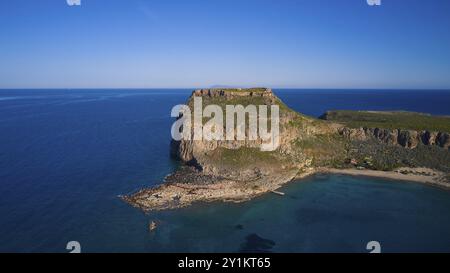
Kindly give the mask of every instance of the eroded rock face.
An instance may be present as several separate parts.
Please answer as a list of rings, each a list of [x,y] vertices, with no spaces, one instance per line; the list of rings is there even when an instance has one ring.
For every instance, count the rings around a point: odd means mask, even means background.
[[[436,141],[435,142],[440,146],[444,148],[449,149],[450,147],[450,137],[449,133],[438,133],[436,137]]]
[[[362,128],[354,128],[356,129],[344,127],[343,128],[339,128],[339,133],[344,136],[350,139],[355,140],[360,140],[358,141],[366,140],[368,136],[367,135],[366,131]]]
[[[259,88],[255,89],[200,89],[194,91],[188,101],[188,103],[192,108],[192,101],[195,96],[202,96],[204,107],[209,103],[213,103],[218,101],[223,103],[223,99],[230,104],[239,104],[243,101],[252,103],[255,98],[255,105],[263,104],[268,105],[278,104],[280,107],[280,119],[279,121],[280,143],[276,151],[278,156],[291,158],[290,166],[286,166],[279,162],[275,161],[273,169],[274,171],[282,165],[287,168],[294,166],[299,166],[310,161],[299,153],[293,146],[296,139],[310,135],[326,133],[335,134],[335,129],[328,125],[318,126],[312,125],[313,119],[308,118],[293,111],[288,108],[273,94],[271,89],[265,88]],[[246,128],[246,140],[216,140],[212,141],[204,140],[190,140],[172,141],[171,148],[171,154],[182,161],[191,165],[195,165],[205,173],[216,175],[233,174],[237,177],[256,175],[254,165],[261,161],[257,158],[251,159],[243,164],[237,166],[234,168],[241,168],[237,171],[230,168],[224,169],[223,164],[217,162],[217,157],[212,161],[215,151],[222,149],[233,150],[238,150],[242,148],[260,150],[263,139],[251,140],[248,139],[248,128]],[[270,173],[270,166],[263,166],[265,170]],[[193,137],[193,127],[191,134]],[[242,97],[248,97],[243,100]]]
[[[378,139],[379,139],[388,144],[396,144],[398,140],[399,134],[398,130],[394,130],[386,129],[375,128],[373,131],[373,135]]]
[[[423,144],[428,145],[436,145],[436,140],[438,133],[439,132],[426,131],[422,131],[421,134],[421,140]]]
[[[417,131],[409,130],[399,130],[398,138],[398,144],[404,147],[409,148],[416,148],[419,143],[418,133]]]
[[[450,146],[450,135],[444,132],[424,131],[394,129],[372,128],[352,128],[342,127],[337,131],[342,135],[351,140],[356,140],[361,141],[366,140],[369,138],[374,138],[382,142],[393,145],[399,145],[406,148],[412,149],[416,148],[419,144],[428,145],[436,145],[448,150]]]

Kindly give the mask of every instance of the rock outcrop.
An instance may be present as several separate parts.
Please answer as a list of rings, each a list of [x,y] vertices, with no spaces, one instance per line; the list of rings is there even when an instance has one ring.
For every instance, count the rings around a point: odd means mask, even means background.
[[[343,127],[338,129],[338,132],[350,140],[357,140],[361,141],[366,140],[369,138],[373,138],[385,143],[393,145],[398,145],[407,148],[412,149],[416,148],[419,144],[428,145],[436,145],[445,149],[450,149],[450,134],[445,132],[423,131],[396,129],[370,128],[353,128]]]
[[[314,119],[302,115],[290,109],[275,96],[270,88],[258,88],[254,89],[202,89],[194,91],[188,101],[188,105],[192,106],[193,97],[203,97],[204,107],[211,104],[242,104],[245,108],[248,104],[265,105],[280,105],[280,146],[273,152],[259,152],[262,142],[261,138],[254,140],[248,139],[248,127],[245,140],[219,140],[215,141],[201,140],[189,140],[171,141],[171,153],[186,164],[194,166],[206,174],[225,176],[236,180],[248,179],[248,174],[252,173],[256,176],[263,168],[266,175],[279,168],[279,165],[283,165],[284,169],[295,168],[308,162],[308,157],[295,148],[295,140],[319,134],[331,134],[336,130],[324,122],[313,126]],[[245,149],[250,150],[255,157],[261,156],[263,160],[256,158],[251,162],[246,162],[233,164],[232,160],[239,161],[238,158],[234,158],[233,151],[238,151]],[[223,158],[223,151],[232,157],[228,161]]]

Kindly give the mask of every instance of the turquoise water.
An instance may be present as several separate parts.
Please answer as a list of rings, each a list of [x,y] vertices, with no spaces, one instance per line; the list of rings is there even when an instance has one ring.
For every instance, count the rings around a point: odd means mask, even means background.
[[[341,176],[315,176],[300,182],[291,183],[281,190],[287,193],[284,197],[268,194],[242,204],[198,204],[185,209],[146,214],[122,202],[117,196],[133,192],[141,188],[159,184],[165,176],[179,165],[169,155],[171,117],[170,110],[174,105],[185,102],[191,90],[181,90],[0,90],[0,252],[66,252],[66,242],[77,240],[85,252],[171,252],[175,251],[204,252],[229,251],[318,252],[322,251],[345,252],[365,252],[367,241],[380,241],[383,251],[450,251],[450,192],[420,184]],[[435,114],[450,114],[450,91],[412,91],[274,90],[290,107],[316,117],[328,109],[406,110],[428,112]],[[148,233],[147,226],[152,219],[161,223],[155,233]]]
[[[389,252],[406,251],[450,251],[450,215],[447,211],[450,207],[450,192],[413,183],[407,183],[369,178],[334,175],[317,175],[307,179],[289,184],[281,190],[287,194],[283,197],[272,194],[267,194],[249,202],[238,204],[201,204],[185,209],[172,212],[152,213],[148,217],[162,220],[161,228],[148,239],[148,246],[159,245],[158,249],[165,251],[240,251],[248,249],[256,251],[291,252],[366,252],[366,244],[370,241],[379,241],[383,251]],[[258,241],[247,239],[252,235],[256,235],[260,238],[271,241],[272,248],[259,247]]]

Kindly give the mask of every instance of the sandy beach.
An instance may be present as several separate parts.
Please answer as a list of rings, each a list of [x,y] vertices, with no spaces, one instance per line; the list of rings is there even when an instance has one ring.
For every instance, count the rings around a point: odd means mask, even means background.
[[[444,173],[434,170],[426,168],[400,168],[393,171],[389,171],[369,170],[365,169],[361,170],[357,169],[339,169],[327,168],[319,169],[317,173],[326,173],[347,175],[362,176],[384,178],[403,181],[408,181],[422,183],[439,187],[447,189],[450,189],[450,184],[447,180]]]

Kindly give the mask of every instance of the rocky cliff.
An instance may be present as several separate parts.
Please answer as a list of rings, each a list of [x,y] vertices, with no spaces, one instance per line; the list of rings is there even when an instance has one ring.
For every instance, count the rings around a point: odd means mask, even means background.
[[[273,93],[271,89],[263,88],[255,88],[251,89],[207,89],[195,90],[192,94],[187,103],[192,108],[194,97],[203,97],[203,107],[214,104],[220,106],[229,105],[241,105],[246,106],[251,105],[278,105],[280,110],[280,145],[274,152],[260,152],[261,145],[263,141],[259,138],[251,141],[248,136],[248,127],[245,140],[221,140],[217,141],[199,140],[190,140],[172,141],[171,148],[172,154],[187,164],[194,166],[206,174],[224,176],[238,180],[247,179],[251,176],[257,177],[264,173],[268,174],[277,170],[297,169],[302,168],[310,164],[312,158],[298,149],[296,142],[302,139],[308,139],[318,135],[334,134],[335,130],[334,125],[325,123],[298,113],[290,109],[277,97]]]
[[[426,114],[411,112],[397,112],[357,111],[328,111],[320,118],[333,122],[342,123],[343,127],[339,129],[339,133],[350,140],[358,140],[363,141],[372,138],[376,139],[384,143],[401,146],[407,148],[413,149],[420,145],[435,145],[449,150],[450,144],[450,117],[442,116],[433,116]]]
[[[415,149],[419,144],[428,145],[435,145],[446,149],[450,149],[450,137],[449,133],[423,130],[423,131],[397,129],[371,128],[355,128],[341,127],[338,132],[350,140],[357,140],[364,141],[370,138],[373,138],[385,143],[393,145],[398,145],[406,148]]]

